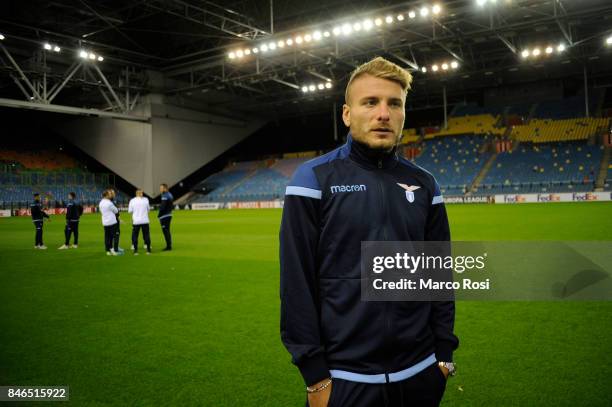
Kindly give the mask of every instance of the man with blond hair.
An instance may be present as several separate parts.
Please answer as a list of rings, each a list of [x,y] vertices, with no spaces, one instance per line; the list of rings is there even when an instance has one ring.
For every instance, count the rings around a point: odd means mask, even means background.
[[[398,155],[397,148],[404,124],[406,97],[412,81],[411,74],[394,63],[378,57],[360,66],[353,72],[347,85],[342,115],[345,125],[350,128],[346,144],[324,155],[302,164],[296,171],[286,190],[280,235],[281,297],[281,337],[305,381],[308,407],[325,407],[438,406],[443,395],[448,376],[455,374],[451,356],[459,344],[454,332],[454,302],[416,302],[362,301],[360,273],[361,241],[450,241],[450,233],[446,211],[438,184],[429,172]]]

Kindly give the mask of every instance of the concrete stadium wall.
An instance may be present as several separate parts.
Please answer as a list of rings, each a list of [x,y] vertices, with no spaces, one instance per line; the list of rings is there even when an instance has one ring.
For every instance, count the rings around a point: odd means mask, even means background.
[[[151,197],[159,196],[159,183],[168,183],[171,187],[254,132],[264,124],[263,120],[244,121],[217,116],[167,104],[150,102],[146,106],[139,107],[139,114],[150,117],[149,123],[103,118],[79,118],[63,123],[56,130],[76,146],[135,186],[141,188]]]

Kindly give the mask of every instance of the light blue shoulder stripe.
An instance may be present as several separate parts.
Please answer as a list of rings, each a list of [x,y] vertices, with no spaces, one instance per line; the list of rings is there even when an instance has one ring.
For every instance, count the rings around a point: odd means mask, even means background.
[[[303,187],[293,186],[287,186],[286,189],[285,195],[295,195],[313,198],[316,199],[321,199],[322,195],[322,191],[320,190]]]
[[[314,167],[327,163],[336,159],[341,159],[347,157],[350,150],[350,143],[347,143],[328,153],[310,160],[302,164],[297,168],[290,181],[285,194],[300,195],[321,199],[321,188],[314,172]],[[294,191],[290,193],[287,191]]]

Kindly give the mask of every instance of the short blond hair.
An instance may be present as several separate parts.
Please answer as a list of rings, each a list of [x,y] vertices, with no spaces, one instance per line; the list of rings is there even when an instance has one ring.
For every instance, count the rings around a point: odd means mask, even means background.
[[[361,76],[367,74],[375,77],[389,80],[398,83],[406,94],[411,89],[412,75],[405,69],[396,64],[381,57],[377,57],[357,67],[352,73],[345,90],[345,103],[348,103],[350,87],[354,81]]]

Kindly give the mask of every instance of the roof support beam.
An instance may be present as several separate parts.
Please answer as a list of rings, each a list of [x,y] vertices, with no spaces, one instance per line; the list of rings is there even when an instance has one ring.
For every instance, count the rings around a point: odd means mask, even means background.
[[[16,108],[20,108],[69,114],[112,118],[119,119],[143,122],[148,122],[149,118],[142,116],[110,112],[97,109],[78,108],[69,106],[29,102],[11,99],[0,98],[0,106]]]

